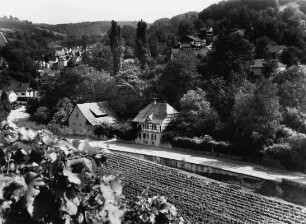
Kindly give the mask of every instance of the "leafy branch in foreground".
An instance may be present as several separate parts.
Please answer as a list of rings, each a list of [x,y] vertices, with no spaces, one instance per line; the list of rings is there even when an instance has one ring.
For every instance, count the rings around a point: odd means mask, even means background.
[[[55,136],[50,132],[45,130],[35,131],[24,128],[19,128],[11,122],[4,121],[1,125],[0,134],[0,223],[104,223],[121,223],[125,209],[123,202],[122,187],[119,177],[113,176],[105,176],[101,178],[96,175],[97,166],[100,166],[106,159],[107,151],[96,147],[91,147],[87,141],[80,143],[71,144],[68,140],[59,138]]]

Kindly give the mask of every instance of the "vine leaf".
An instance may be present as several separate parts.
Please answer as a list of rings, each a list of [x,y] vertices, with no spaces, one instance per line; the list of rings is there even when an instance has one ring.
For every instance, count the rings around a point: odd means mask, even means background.
[[[34,130],[22,127],[19,130],[18,135],[19,133],[19,139],[22,141],[32,141],[36,138],[38,133],[35,131]]]
[[[31,216],[33,215],[33,203],[35,198],[39,193],[40,192],[39,187],[45,185],[42,178],[37,175],[37,174],[33,172],[29,172],[23,176],[27,185],[27,190],[25,195],[26,197],[27,202],[26,206],[28,211]]]
[[[63,175],[67,177],[69,182],[72,183],[77,184],[77,185],[81,184],[81,181],[76,174],[67,169],[64,169],[63,171]]]
[[[78,206],[80,205],[80,202],[73,188],[68,188],[61,199],[61,210],[66,212],[70,215],[76,215],[78,210]]]

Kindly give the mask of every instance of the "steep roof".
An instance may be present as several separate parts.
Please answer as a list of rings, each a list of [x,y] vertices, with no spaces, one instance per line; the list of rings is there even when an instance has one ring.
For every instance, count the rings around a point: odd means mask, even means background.
[[[1,86],[2,91],[3,90],[8,90],[6,89],[13,90],[15,92],[25,92],[29,89],[31,89],[30,84],[31,83],[24,83],[13,81],[9,82],[11,83]]]
[[[254,68],[263,68],[264,66],[262,65],[266,62],[265,61],[264,59],[255,59],[254,64],[249,67]]]
[[[262,68],[264,67],[264,63],[267,62],[263,59],[255,59],[254,64],[249,67],[254,68]],[[277,65],[279,67],[286,67],[286,65],[285,65],[280,62],[278,62]]]
[[[0,47],[4,47],[8,42],[6,38],[2,32],[0,32]]]
[[[133,120],[135,122],[143,122],[148,121],[151,123],[162,123],[164,119],[165,119],[167,115],[177,114],[179,112],[176,110],[171,106],[167,103],[157,103],[153,102],[148,105],[148,106],[141,110],[138,114]]]
[[[286,48],[286,46],[284,45],[268,45],[268,51],[271,53],[277,53],[282,50]]]
[[[77,104],[77,106],[81,112],[86,118],[91,125],[99,125],[103,123],[111,123],[109,124],[115,123],[119,120],[118,119],[115,113],[111,107],[110,106],[108,102],[104,101],[102,102],[95,102],[91,103]]]
[[[203,42],[203,40],[202,40],[197,37],[192,36],[190,35],[186,35],[188,38],[194,41],[199,42]]]

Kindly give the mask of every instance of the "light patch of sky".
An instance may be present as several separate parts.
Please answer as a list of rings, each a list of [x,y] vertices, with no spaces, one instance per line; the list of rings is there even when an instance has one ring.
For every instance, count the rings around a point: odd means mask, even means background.
[[[212,4],[221,1],[219,0],[149,0],[151,1],[145,0],[7,0],[1,4],[0,11],[0,16],[7,16],[11,15],[23,20],[27,19],[36,23],[47,23],[51,24],[68,23],[72,23],[88,21],[101,21],[105,20],[130,21],[136,21],[142,19],[147,22],[152,23],[157,19],[166,17],[170,18],[175,15],[191,11],[200,11]]]

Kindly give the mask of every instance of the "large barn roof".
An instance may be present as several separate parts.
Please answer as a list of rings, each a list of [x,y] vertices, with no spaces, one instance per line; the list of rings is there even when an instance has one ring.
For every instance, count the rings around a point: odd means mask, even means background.
[[[111,123],[109,124],[115,123],[119,120],[118,119],[115,113],[111,107],[110,106],[108,102],[104,101],[105,102],[95,102],[91,103],[77,104],[77,106],[81,112],[86,118],[91,125],[99,125],[103,123]]]

